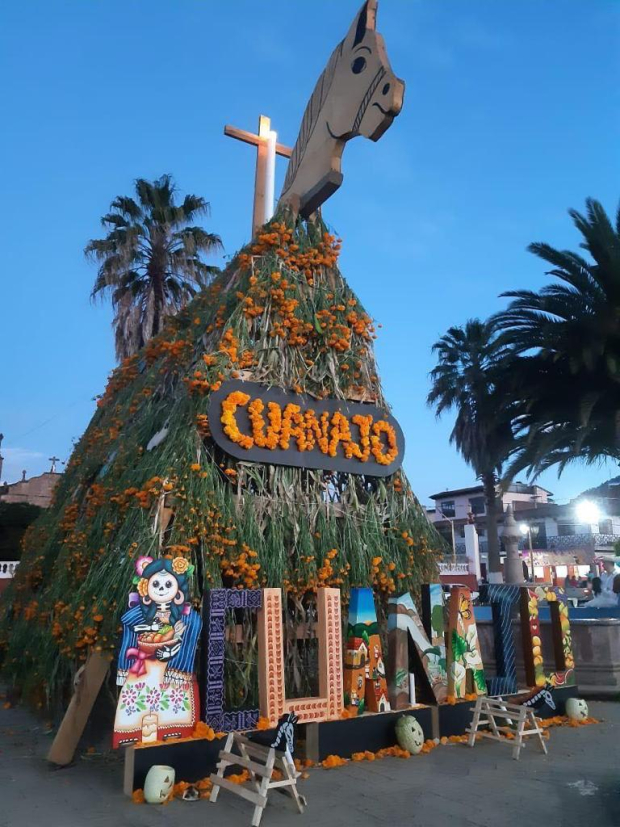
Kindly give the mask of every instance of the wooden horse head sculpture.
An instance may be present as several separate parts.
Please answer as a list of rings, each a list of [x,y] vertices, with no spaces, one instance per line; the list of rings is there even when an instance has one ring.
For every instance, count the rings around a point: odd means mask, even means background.
[[[394,75],[390,66],[383,39],[376,31],[377,0],[366,0],[344,40],[336,47],[316,85],[305,111],[297,140],[293,150],[279,203],[290,205],[294,211],[307,218],[339,188],[342,182],[341,157],[346,142],[359,134],[376,142],[389,127],[402,108],[405,84]]]

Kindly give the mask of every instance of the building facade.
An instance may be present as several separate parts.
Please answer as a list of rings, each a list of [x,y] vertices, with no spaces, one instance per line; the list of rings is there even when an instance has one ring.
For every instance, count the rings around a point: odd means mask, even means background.
[[[50,507],[54,490],[62,474],[53,471],[47,472],[27,479],[25,470],[20,481],[10,484],[5,483],[0,486],[0,502],[15,503],[26,503],[44,508]]]
[[[460,546],[464,549],[465,524],[472,521],[476,524],[480,541],[486,540],[486,507],[483,486],[478,485],[466,488],[448,490],[431,495],[430,499],[434,501],[435,506],[427,509],[427,516],[452,547],[452,527],[454,527],[454,539],[458,551]],[[497,495],[502,505],[499,517],[500,525],[507,506],[511,504],[517,520],[521,519],[521,514],[552,502],[552,492],[537,485],[528,485],[518,482],[510,485],[506,492]]]
[[[523,558],[530,569],[534,565],[537,577],[547,582],[568,577],[582,577],[594,568],[594,562],[598,554],[609,553],[620,539],[620,498],[606,496],[597,497],[594,490],[566,504],[553,503],[551,492],[537,485],[528,485],[516,482],[499,496],[500,512],[498,516],[498,529],[501,541],[504,514],[508,505],[512,505],[515,520],[525,527],[523,539],[520,544]],[[482,485],[467,488],[447,490],[430,496],[435,505],[427,510],[427,516],[446,540],[450,549],[454,545],[453,555],[462,560],[465,553],[465,526],[473,521],[478,536],[481,561],[486,564],[487,541],[486,509]],[[596,523],[584,523],[579,521],[577,505],[586,496],[599,504],[600,516]]]

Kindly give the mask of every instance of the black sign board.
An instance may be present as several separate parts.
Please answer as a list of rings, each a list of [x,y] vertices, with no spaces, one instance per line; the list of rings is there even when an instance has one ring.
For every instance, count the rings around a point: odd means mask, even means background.
[[[279,388],[238,380],[231,380],[222,384],[219,390],[211,394],[208,411],[209,425],[214,442],[230,455],[246,461],[344,472],[354,474],[382,477],[393,474],[401,465],[404,457],[404,436],[400,427],[393,417],[377,406],[335,399],[318,400],[308,395],[291,393]]]

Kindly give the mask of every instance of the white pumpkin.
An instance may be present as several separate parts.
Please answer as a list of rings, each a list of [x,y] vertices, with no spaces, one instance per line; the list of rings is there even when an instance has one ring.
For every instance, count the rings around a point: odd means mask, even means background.
[[[588,706],[585,700],[577,698],[569,698],[566,702],[565,708],[566,714],[570,720],[583,721],[588,717]]]
[[[396,736],[399,746],[413,754],[419,754],[424,743],[424,734],[422,728],[414,716],[408,715],[403,715],[398,719],[395,729]]]
[[[153,765],[149,770],[146,777],[144,785],[144,797],[146,802],[152,804],[162,804],[168,797],[175,782],[175,771],[172,767],[164,765]]]

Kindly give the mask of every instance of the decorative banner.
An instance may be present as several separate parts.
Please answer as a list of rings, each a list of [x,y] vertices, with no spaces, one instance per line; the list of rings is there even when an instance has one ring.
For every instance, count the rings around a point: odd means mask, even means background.
[[[258,590],[244,590],[220,588],[205,591],[203,602],[203,616],[204,632],[202,644],[203,662],[203,697],[202,702],[206,723],[215,730],[226,732],[253,729],[258,724],[259,710],[246,710],[224,711],[224,674],[226,611],[233,609],[258,610],[262,606],[262,592]]]
[[[470,590],[466,587],[454,586],[451,591],[449,602],[448,682],[449,696],[462,699],[470,690],[479,695],[486,693],[486,683]],[[467,673],[471,674],[471,687],[467,686]]]
[[[334,399],[317,400],[309,396],[290,393],[278,388],[237,380],[223,382],[219,390],[211,394],[208,411],[209,426],[214,440],[226,453],[245,461],[330,470],[381,477],[391,475],[401,466],[404,456],[404,437],[399,425],[393,417],[376,406]]]
[[[433,584],[428,588],[426,596],[429,602],[429,616],[431,631],[431,640],[428,636],[409,592],[390,599],[388,607],[388,639],[389,687],[390,701],[395,710],[409,707],[410,676],[409,671],[409,638],[413,641],[421,669],[417,669],[417,674],[426,678],[427,687],[433,694],[437,703],[445,702],[448,692],[448,683],[446,667],[446,650],[444,636],[443,601],[443,592],[440,584]]]
[[[282,620],[282,601],[281,588],[262,589],[262,606],[258,613],[259,677],[260,714],[267,718],[271,726],[275,726],[283,714],[293,712],[298,716],[300,722],[315,722],[339,718],[343,706],[342,665],[341,601],[340,590],[333,588],[319,588],[317,594],[318,630],[319,697],[286,700],[284,681],[284,662]]]
[[[481,588],[482,600],[491,604],[492,608],[496,670],[496,676],[487,678],[487,687],[489,695],[501,695],[515,693],[517,689],[516,654],[512,624],[513,614],[513,606],[518,603],[521,590],[519,586],[502,584],[490,584]]]
[[[574,661],[571,636],[568,605],[563,589],[549,586],[538,586],[534,588],[521,587],[521,624],[527,685],[541,687],[548,683],[554,687],[575,684]],[[555,670],[550,674],[545,673],[542,649],[542,644],[538,608],[538,599],[545,599],[548,603],[551,617]]]
[[[190,608],[189,579],[193,569],[183,557],[153,560],[149,557],[140,557],[136,564],[137,576],[133,578],[138,592],[130,594],[128,611],[122,616],[123,636],[118,661],[117,684],[122,686],[114,723],[113,747],[190,735],[199,716],[198,687],[193,671],[197,643],[201,627],[200,616]]]
[[[347,709],[361,716],[365,711],[376,712],[390,711],[384,661],[372,588],[351,588],[345,657],[344,686],[344,702]]]

